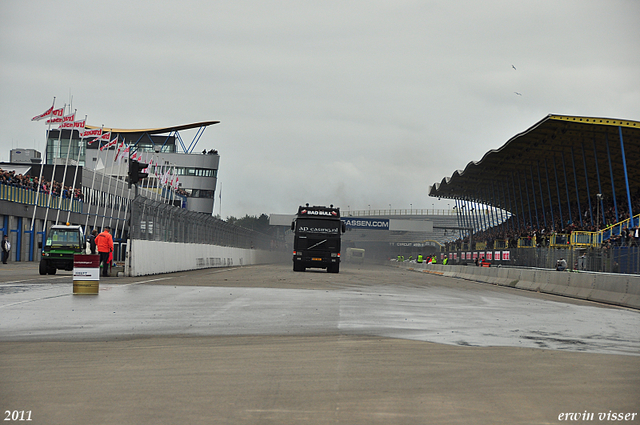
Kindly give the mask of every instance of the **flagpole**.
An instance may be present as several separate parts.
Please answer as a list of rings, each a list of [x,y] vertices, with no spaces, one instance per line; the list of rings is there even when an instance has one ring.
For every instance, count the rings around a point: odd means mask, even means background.
[[[146,201],[143,205],[143,209],[142,211],[141,218],[143,218],[145,213],[146,205]],[[153,198],[153,193],[151,193],[148,199],[153,201],[152,196]],[[147,231],[147,227],[145,227],[145,232]],[[148,185],[147,187],[147,192],[148,190]],[[135,198],[135,193],[134,196]],[[142,196],[141,193],[140,195]]]
[[[151,186],[151,170],[152,160],[149,160],[149,151],[144,154],[145,158],[143,160],[146,165],[147,163],[147,179],[145,189],[147,194],[147,198],[152,193],[150,188]],[[151,155],[151,158],[153,158],[153,155]]]
[[[77,179],[77,175],[79,167],[80,152],[82,143],[84,140],[80,137],[80,143],[78,146],[78,156],[76,162],[76,167],[72,187],[71,199],[68,212],[67,219],[66,221],[69,222],[74,199],[75,195],[75,186]],[[87,115],[86,114],[83,123],[83,129],[86,124]],[[75,121],[74,123],[74,127],[72,130],[72,135],[75,130]],[[80,135],[80,130],[78,130]],[[86,154],[85,157],[86,160]]]
[[[94,223],[94,229],[97,225],[97,221],[99,210],[99,205],[101,197],[102,199],[102,194],[104,179],[107,169],[108,158],[108,154],[110,149],[110,147],[105,155],[105,166],[102,174],[99,192],[98,204],[96,209],[96,213]],[[104,216],[103,219],[101,229],[104,224]],[[105,200],[105,212],[106,210],[106,198]]]
[[[120,214],[122,210],[122,201],[121,201],[118,208],[118,213],[116,221],[116,226],[113,235],[116,236],[118,227],[120,220]],[[124,190],[125,186],[128,186],[125,180],[123,178],[122,183],[122,188],[121,195],[120,199],[122,200],[124,196]],[[130,189],[129,187],[129,191],[128,196],[130,193]],[[124,222],[123,224],[123,230],[124,228]],[[126,218],[126,213],[125,215],[125,220]]]
[[[58,210],[56,216],[56,224],[58,224],[62,203],[64,192],[66,178],[66,174],[68,166],[69,156],[71,148],[71,143],[74,129],[72,125],[70,132],[70,135],[67,152],[67,156],[66,160],[63,174],[62,185],[60,193],[60,200],[58,204]],[[75,121],[75,116],[76,110],[74,110],[73,117],[73,121]],[[63,123],[64,125],[64,120]]]
[[[117,176],[121,175],[120,174],[120,162],[121,154],[125,152],[129,153],[129,146],[126,146],[123,152],[118,153],[118,154],[114,160],[114,162],[118,161],[118,172]],[[105,200],[105,204],[103,217],[102,222],[102,226],[104,229],[104,224],[106,217],[106,210],[107,206],[106,197]],[[111,185],[113,178],[110,174],[109,177],[109,184]],[[113,218],[112,214],[109,221],[109,225],[111,225],[111,221]],[[124,144],[124,137],[123,139],[123,146]],[[115,180],[118,181],[118,179]]]
[[[222,182],[220,182],[219,200],[219,209],[220,219],[222,219],[221,206],[222,187]]]
[[[155,187],[155,192],[153,198],[154,201],[157,201],[159,197],[158,195],[159,195],[161,188],[161,181],[160,176],[162,171],[162,167],[157,165],[159,165],[159,161],[157,161],[156,166],[154,170],[154,174],[156,178]],[[158,157],[159,159],[159,154]]]
[[[118,213],[117,217],[115,230],[113,233],[114,236],[116,236],[120,219],[120,215],[122,208],[122,200],[124,196],[124,189],[127,185],[125,181],[122,181],[122,187],[120,199],[121,199],[118,209]],[[123,229],[124,227],[124,222],[123,224]],[[126,219],[126,214],[125,217]]]
[[[175,206],[175,201],[177,198],[177,186],[178,176],[176,168],[174,163],[173,173],[174,171],[174,176],[172,180],[172,186],[173,190],[172,199],[172,206]]]
[[[171,169],[171,175],[170,173],[171,178],[168,181],[168,185],[170,189],[170,193],[169,204],[173,206],[174,196],[173,181],[175,168],[175,164],[171,164],[174,166]]]
[[[45,163],[41,161],[37,187],[36,188],[36,196],[30,231],[33,232],[34,228],[36,213],[38,205],[41,184],[43,171]],[[51,129],[51,119],[53,112],[55,108],[55,101],[56,97],[54,95],[53,99],[53,103],[51,109],[51,113],[48,120],[49,121],[48,126],[47,132],[45,138],[45,160],[46,158],[46,147],[49,133]],[[46,231],[46,227],[42,231]]]
[[[55,146],[53,146],[52,153],[53,158],[52,159],[53,165],[51,178],[49,190],[49,195],[47,203],[47,207],[45,215],[45,227],[48,220],[49,211],[51,207],[51,204],[53,196],[53,191],[55,179],[56,164],[55,157]],[[59,127],[58,131],[59,131],[58,143],[59,149],[61,146],[62,128]],[[66,103],[63,107],[63,121],[61,125],[64,123],[64,119],[66,108]]]
[[[102,125],[99,138],[98,136],[98,149],[96,155],[96,167],[92,170],[93,174],[92,178],[92,182],[90,190],[90,198],[92,198],[94,193],[94,187],[96,170],[98,163],[99,156],[101,151],[100,149],[102,141],[101,138],[104,125]],[[90,200],[89,204],[85,224],[85,231],[88,231],[88,223],[91,210],[91,206],[92,202]],[[96,215],[97,213],[97,206],[96,208]]]

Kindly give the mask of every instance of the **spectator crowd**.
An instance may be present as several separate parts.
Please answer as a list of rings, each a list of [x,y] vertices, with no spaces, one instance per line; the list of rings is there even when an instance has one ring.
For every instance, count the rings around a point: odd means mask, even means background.
[[[576,204],[571,204],[571,211],[576,213],[568,220],[562,220],[556,215],[552,226],[545,227],[543,223],[544,215],[540,210],[536,218],[535,212],[531,212],[534,224],[530,223],[528,213],[526,222],[522,216],[512,216],[499,225],[474,233],[471,238],[467,237],[450,242],[446,246],[446,250],[460,250],[464,244],[468,244],[470,239],[475,242],[485,242],[487,249],[494,249],[495,241],[506,241],[506,247],[513,248],[518,247],[518,240],[523,238],[531,240],[529,246],[545,247],[549,246],[553,234],[567,235],[567,241],[570,234],[577,231],[594,232],[605,229],[630,218],[628,204],[626,199],[618,200],[617,205],[618,216],[616,220],[616,206],[612,199],[604,198],[603,203],[604,209],[597,216],[590,217],[589,209],[585,211],[581,220],[577,213],[578,209]],[[616,246],[640,246],[640,229],[638,225],[630,225],[630,227],[624,226],[618,231],[611,232],[610,237],[603,242],[603,247]],[[640,214],[640,189],[631,197],[633,214]],[[563,204],[563,212],[566,216],[568,209]],[[550,222],[550,214],[547,210],[546,219]],[[535,222],[539,222],[542,226],[538,227]]]
[[[39,186],[40,193],[48,195],[50,194],[55,197],[60,197],[61,193],[63,199],[71,199],[71,198],[82,201],[85,199],[81,189],[64,186],[59,182],[55,181],[49,181],[45,179],[39,180],[37,176],[33,176],[20,174],[16,174],[15,171],[8,171],[0,168],[0,184],[21,188],[28,190],[37,191]]]

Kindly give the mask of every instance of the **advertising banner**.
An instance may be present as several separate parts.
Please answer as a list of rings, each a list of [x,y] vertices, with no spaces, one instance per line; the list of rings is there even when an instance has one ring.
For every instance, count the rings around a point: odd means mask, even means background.
[[[347,228],[358,229],[386,230],[389,230],[389,219],[358,218],[342,218],[341,220],[344,222]]]
[[[100,275],[100,259],[99,255],[74,255],[73,284],[73,294],[98,294]]]

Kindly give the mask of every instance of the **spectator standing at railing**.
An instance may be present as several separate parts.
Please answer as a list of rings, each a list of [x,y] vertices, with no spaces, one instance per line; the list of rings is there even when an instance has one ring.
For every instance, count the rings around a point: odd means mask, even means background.
[[[628,246],[629,244],[630,238],[629,231],[627,227],[628,226],[624,226],[621,232],[621,241],[624,246]]]
[[[1,250],[2,248],[2,262],[3,264],[7,264],[7,260],[8,260],[11,247],[11,245],[9,241],[8,240],[8,236],[9,235],[5,234],[1,243],[2,245]]]
[[[639,246],[640,242],[640,227],[637,225],[632,228],[631,227],[630,238],[629,236],[631,246]]]

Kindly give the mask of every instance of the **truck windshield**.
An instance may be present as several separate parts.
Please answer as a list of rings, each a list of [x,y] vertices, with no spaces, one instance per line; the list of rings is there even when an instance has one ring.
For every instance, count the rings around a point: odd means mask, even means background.
[[[339,235],[340,221],[338,220],[307,219],[297,219],[296,222],[296,230],[298,234],[309,234],[332,235]]]
[[[80,233],[76,230],[72,231],[61,229],[52,229],[49,234],[47,240],[47,245],[80,245]]]

